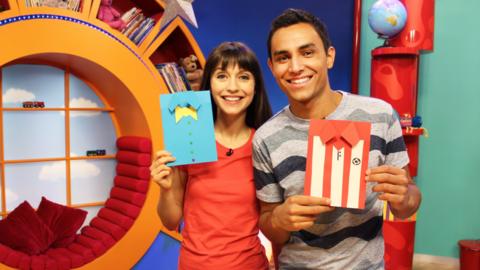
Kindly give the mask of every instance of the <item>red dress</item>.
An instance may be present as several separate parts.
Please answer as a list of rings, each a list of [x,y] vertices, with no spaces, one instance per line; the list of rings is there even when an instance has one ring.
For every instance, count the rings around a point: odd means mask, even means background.
[[[184,228],[182,232],[183,239],[179,259],[179,269],[192,270],[198,269],[203,270],[215,269],[244,270],[268,269],[268,263],[264,249],[258,237],[258,228],[259,208],[256,196],[253,176],[252,155],[252,133],[246,144],[233,150],[231,156],[227,155],[228,149],[217,142],[218,161],[185,166],[189,176],[186,186],[184,201]]]

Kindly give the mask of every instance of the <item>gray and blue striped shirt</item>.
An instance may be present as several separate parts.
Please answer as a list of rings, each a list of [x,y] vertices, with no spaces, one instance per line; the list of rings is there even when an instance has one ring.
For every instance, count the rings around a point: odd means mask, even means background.
[[[283,248],[279,256],[280,269],[383,269],[384,242],[381,230],[383,204],[371,190],[373,183],[367,183],[366,205],[364,210],[340,208],[328,213],[319,215],[314,225],[308,229],[291,233],[290,239]],[[258,199],[268,203],[278,203],[293,195],[303,194],[307,151],[309,120],[299,118],[292,114],[288,105],[256,131],[253,143],[253,155],[256,190]],[[329,120],[367,121],[371,123],[371,143],[369,155],[369,168],[386,164],[401,168],[407,165],[409,161],[397,114],[389,104],[381,100],[352,94],[340,91],[343,95],[342,100],[337,109],[325,118]]]

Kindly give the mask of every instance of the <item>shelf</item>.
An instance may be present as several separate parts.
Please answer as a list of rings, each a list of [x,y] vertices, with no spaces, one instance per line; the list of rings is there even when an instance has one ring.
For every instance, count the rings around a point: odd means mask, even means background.
[[[371,51],[373,57],[378,56],[395,55],[416,56],[420,55],[418,50],[414,48],[402,47],[378,47]]]
[[[16,1],[14,0],[0,0],[0,6],[2,7],[0,10],[0,15],[5,15],[10,13],[14,13],[18,12],[18,6]]]
[[[180,18],[176,18],[166,27],[145,52],[145,56],[149,58],[153,64],[156,64],[168,62],[178,62],[180,58],[184,58],[192,54],[196,55],[201,66],[203,66],[205,62],[203,55],[191,33]]]
[[[163,4],[160,3],[153,0],[139,0],[135,1],[125,0],[121,0],[113,1],[112,7],[121,14],[120,17],[124,16],[128,12],[134,7],[138,9],[138,14],[143,15],[143,19],[135,26],[138,26],[149,18],[153,20],[153,25],[143,34],[135,31],[136,28],[132,28],[133,30],[123,34],[122,31],[112,28],[106,23],[97,18],[100,6],[100,0],[93,0],[92,7],[90,11],[89,18],[92,20],[96,20],[106,29],[111,28],[112,32],[116,32],[124,36],[138,47],[143,52],[158,33],[158,28],[157,26],[163,14],[164,10]],[[133,35],[139,37],[136,41],[133,37],[128,38],[129,35]]]
[[[425,129],[423,128],[418,128],[412,127],[410,128],[402,128],[402,135],[405,136],[419,136],[424,135]]]
[[[78,0],[80,2],[78,7],[66,8],[53,7],[43,6],[32,6],[31,2],[38,2],[41,0],[18,0],[18,5],[20,13],[25,14],[54,14],[70,16],[77,17],[81,17],[85,19],[87,18],[90,11],[91,5],[91,0]],[[69,0],[72,1],[74,0]]]

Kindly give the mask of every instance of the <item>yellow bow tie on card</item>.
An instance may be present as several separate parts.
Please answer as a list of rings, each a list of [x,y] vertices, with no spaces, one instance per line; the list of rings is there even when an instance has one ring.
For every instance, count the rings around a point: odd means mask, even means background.
[[[177,106],[175,109],[175,122],[177,123],[184,117],[190,116],[191,117],[195,120],[198,120],[197,110],[191,107],[181,107]]]

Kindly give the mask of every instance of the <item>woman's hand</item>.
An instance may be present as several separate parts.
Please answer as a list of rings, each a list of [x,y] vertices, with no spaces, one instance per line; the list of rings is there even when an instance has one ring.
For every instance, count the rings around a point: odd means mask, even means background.
[[[150,168],[151,174],[153,181],[159,185],[163,189],[169,190],[172,186],[173,180],[173,168],[166,165],[167,163],[175,161],[175,159],[167,150],[162,150],[157,152]]]

